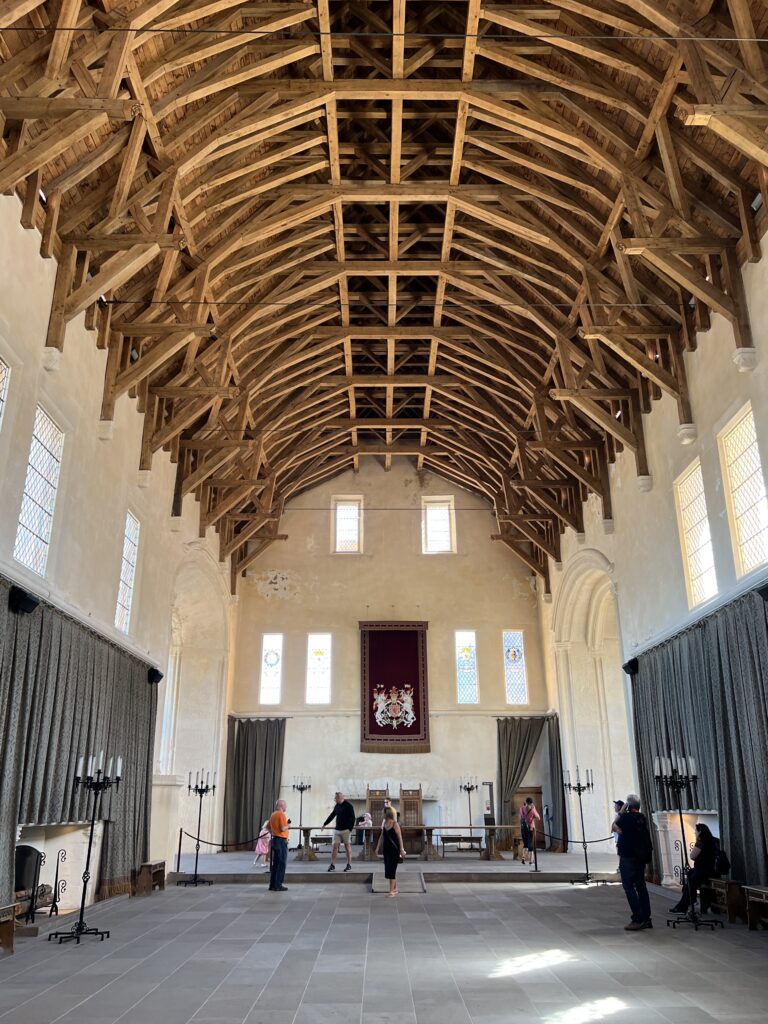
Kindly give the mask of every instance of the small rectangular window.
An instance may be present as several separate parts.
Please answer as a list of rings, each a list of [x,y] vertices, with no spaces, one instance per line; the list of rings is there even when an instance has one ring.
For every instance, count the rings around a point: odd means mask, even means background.
[[[281,699],[282,658],[283,654],[283,635],[276,633],[263,634],[262,643],[261,674],[260,679],[260,694],[259,699],[261,704],[279,704]]]
[[[3,416],[7,397],[10,375],[10,367],[0,358],[0,428],[2,428]]]
[[[729,522],[737,574],[742,576],[768,561],[768,498],[758,445],[752,408],[749,403],[727,426],[718,437],[722,467],[725,480]]]
[[[717,581],[700,460],[696,460],[675,482],[675,494],[689,606],[693,607],[712,597],[717,591]]]
[[[37,406],[24,490],[14,549],[14,558],[41,576],[45,576],[63,450],[64,434],[42,408]]]
[[[446,497],[431,497],[422,499],[422,551],[429,554],[438,553],[452,553],[456,551],[455,536],[455,521],[454,500],[452,496]]]
[[[503,630],[503,649],[506,702],[512,705],[523,705],[528,703],[528,694],[523,632],[518,630]]]
[[[117,604],[115,616],[115,627],[126,634],[129,630],[137,561],[140,526],[139,520],[128,510],[126,517],[123,543]]]
[[[330,703],[331,695],[331,668],[332,636],[328,633],[309,634],[307,646],[306,698],[307,704],[325,704]]]
[[[475,631],[471,630],[460,630],[455,632],[455,647],[457,686],[457,699],[459,704],[478,704],[478,682],[476,636]]]
[[[333,529],[332,550],[337,553],[362,553],[362,515],[363,503],[362,498],[358,497],[337,496],[332,499]]]

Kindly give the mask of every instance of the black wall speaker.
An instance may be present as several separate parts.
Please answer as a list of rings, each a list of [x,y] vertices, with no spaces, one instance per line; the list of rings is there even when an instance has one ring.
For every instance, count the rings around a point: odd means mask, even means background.
[[[632,658],[622,666],[623,671],[629,675],[633,676],[637,674],[639,667],[639,663],[637,658]]]
[[[163,677],[163,673],[154,667],[150,667],[148,671],[148,684],[159,684]]]
[[[17,586],[13,585],[10,589],[9,594],[8,604],[10,611],[19,614],[23,613],[30,614],[36,609],[40,602],[39,598]]]

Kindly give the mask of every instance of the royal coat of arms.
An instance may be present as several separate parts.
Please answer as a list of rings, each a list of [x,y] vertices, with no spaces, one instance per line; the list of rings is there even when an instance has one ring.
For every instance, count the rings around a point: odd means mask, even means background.
[[[390,727],[395,730],[401,725],[408,728],[414,725],[416,720],[413,689],[411,685],[407,684],[400,690],[393,686],[388,690],[382,685],[376,686],[373,695],[374,718],[380,727]]]

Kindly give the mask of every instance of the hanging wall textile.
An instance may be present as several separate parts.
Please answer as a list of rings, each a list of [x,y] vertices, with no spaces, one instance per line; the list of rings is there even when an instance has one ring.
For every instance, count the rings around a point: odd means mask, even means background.
[[[360,622],[361,640],[361,751],[385,753],[421,753],[430,751],[427,683],[426,622]]]

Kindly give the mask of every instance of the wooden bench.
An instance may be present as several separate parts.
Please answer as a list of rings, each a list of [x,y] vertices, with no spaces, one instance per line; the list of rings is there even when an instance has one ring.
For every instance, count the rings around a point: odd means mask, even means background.
[[[15,922],[17,911],[17,904],[13,903],[9,905],[0,907],[0,947],[10,954],[14,953],[14,940]]]
[[[732,924],[739,918],[747,924],[747,914],[743,883],[733,880],[710,878],[701,888],[701,902],[702,908],[707,906],[722,913],[726,914],[728,922]]]
[[[440,838],[442,846],[442,855],[445,856],[445,849],[447,844],[455,845],[464,844],[469,844],[471,849],[477,848],[478,852],[481,852],[483,837],[482,835],[475,836],[454,834],[450,835],[443,834]]]
[[[749,886],[745,885],[744,892],[746,900],[747,920],[749,930],[756,930],[760,924],[763,928],[768,927],[768,887]]]
[[[134,889],[134,895],[151,895],[154,889],[165,890],[165,861],[157,861],[155,862],[146,862],[141,865],[137,874]]]
[[[319,846],[326,846],[330,847],[332,844],[332,836],[328,835],[319,835],[315,836],[312,836],[310,841],[315,850],[319,852]]]

